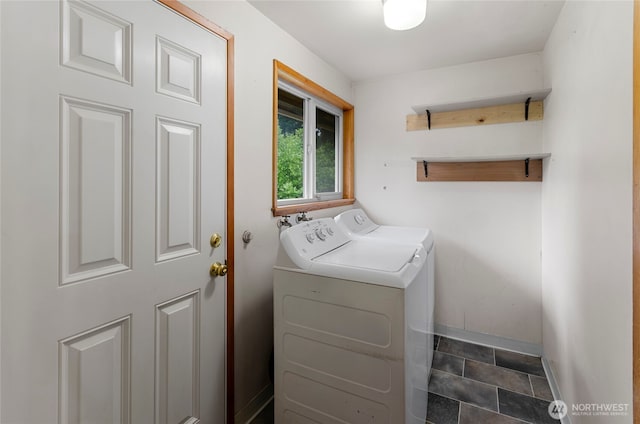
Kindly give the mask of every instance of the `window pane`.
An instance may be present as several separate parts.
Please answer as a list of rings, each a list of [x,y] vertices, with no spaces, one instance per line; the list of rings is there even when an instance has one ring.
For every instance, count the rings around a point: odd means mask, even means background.
[[[336,150],[338,147],[336,137],[337,116],[317,108],[316,111],[316,193],[336,192]]]
[[[278,141],[277,200],[303,198],[304,139],[304,100],[279,88],[278,90]]]

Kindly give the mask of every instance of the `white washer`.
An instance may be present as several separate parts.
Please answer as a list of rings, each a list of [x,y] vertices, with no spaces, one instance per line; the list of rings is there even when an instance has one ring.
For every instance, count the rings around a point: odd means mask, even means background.
[[[426,250],[419,244],[402,244],[350,239],[331,218],[326,218],[303,223],[281,232],[281,245],[274,274],[275,423],[291,423],[349,423],[422,424],[426,421],[428,368],[424,352],[427,348],[428,320],[427,304],[421,300],[427,297],[428,263]]]
[[[339,227],[351,238],[357,240],[376,240],[380,242],[392,242],[396,243],[421,244],[427,252],[428,256],[427,268],[428,272],[427,295],[428,325],[428,347],[425,353],[427,359],[428,369],[431,369],[433,354],[434,315],[435,297],[435,283],[434,242],[432,233],[428,228],[410,227],[379,225],[372,221],[362,208],[354,208],[337,215],[334,219]]]

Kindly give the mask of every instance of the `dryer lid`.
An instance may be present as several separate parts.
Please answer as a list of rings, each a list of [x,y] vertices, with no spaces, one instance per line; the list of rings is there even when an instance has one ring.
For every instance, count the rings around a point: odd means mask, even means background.
[[[414,246],[409,246],[359,240],[352,240],[351,242],[337,249],[317,257],[312,260],[313,262],[336,266],[355,268],[391,273],[398,272],[407,264],[414,260],[419,249]]]
[[[433,237],[431,231],[425,228],[412,227],[390,226],[382,225],[363,236],[368,237],[384,239],[400,243],[421,244],[428,250],[433,243]]]

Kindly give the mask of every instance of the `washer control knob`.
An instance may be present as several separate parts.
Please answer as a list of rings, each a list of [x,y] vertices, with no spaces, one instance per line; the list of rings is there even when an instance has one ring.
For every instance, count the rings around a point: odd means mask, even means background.
[[[306,238],[309,243],[313,243],[315,239],[314,234],[312,233],[308,233],[307,235],[306,233]]]
[[[365,222],[365,218],[361,215],[356,215],[354,218],[355,222],[360,225],[361,225]]]
[[[326,240],[326,236],[323,231],[322,228],[317,228],[319,229],[316,229],[315,233],[318,239],[322,241]]]
[[[326,228],[326,233],[330,236],[332,236],[334,233],[334,231],[329,227]]]

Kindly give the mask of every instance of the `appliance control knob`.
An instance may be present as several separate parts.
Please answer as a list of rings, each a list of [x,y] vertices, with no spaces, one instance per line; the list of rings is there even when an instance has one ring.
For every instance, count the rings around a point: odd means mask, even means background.
[[[316,235],[318,239],[322,241],[326,240],[326,236],[323,231],[322,228],[318,228],[315,232]]]
[[[329,227],[326,228],[326,233],[330,236],[332,236],[334,233],[334,231]]]
[[[363,224],[365,220],[363,216],[361,215],[356,215],[354,218],[356,223],[360,225],[362,225]]]
[[[314,233],[308,233],[307,235],[306,233],[306,238],[309,243],[313,243],[313,242],[315,239],[314,235],[312,234]]]

